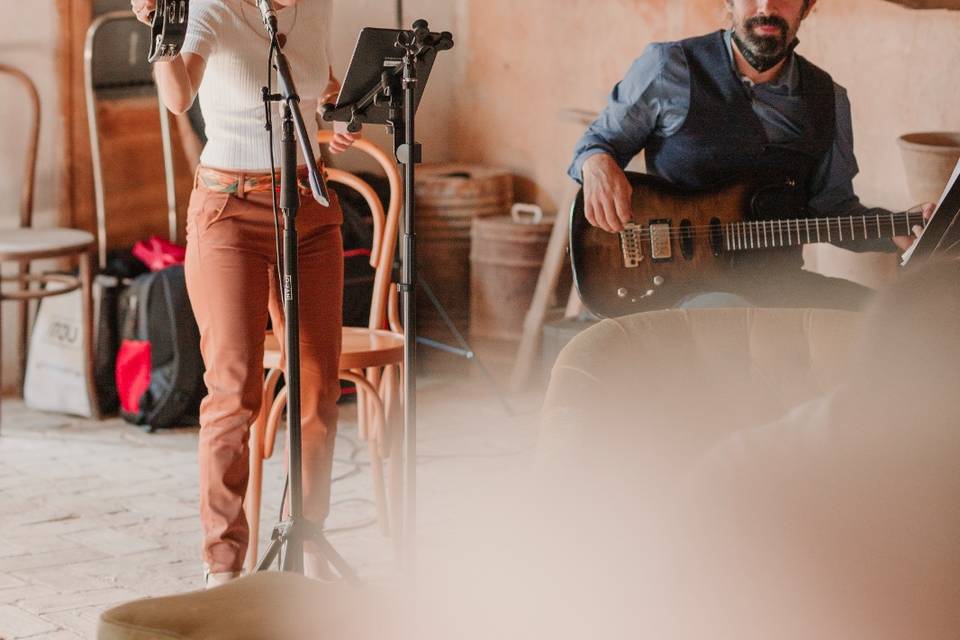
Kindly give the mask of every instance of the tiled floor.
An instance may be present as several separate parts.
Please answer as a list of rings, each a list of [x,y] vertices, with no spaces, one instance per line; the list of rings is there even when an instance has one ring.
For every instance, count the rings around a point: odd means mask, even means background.
[[[13,399],[3,401],[3,423],[0,438],[0,639],[62,640],[95,637],[96,619],[105,607],[132,599],[192,590],[200,586],[196,448],[197,430],[189,429],[148,434],[117,419],[96,422],[34,412]],[[491,475],[523,470],[531,458],[540,396],[531,394],[509,398],[516,415],[508,416],[481,378],[469,376],[423,379],[419,392],[418,539],[429,539],[461,502],[465,491]],[[332,542],[367,581],[389,580],[395,572],[391,545],[372,524],[374,510],[366,450],[356,439],[354,407],[345,405],[337,447],[332,514],[327,523]],[[284,479],[282,461],[275,459],[266,463],[262,536],[265,545],[278,507]]]

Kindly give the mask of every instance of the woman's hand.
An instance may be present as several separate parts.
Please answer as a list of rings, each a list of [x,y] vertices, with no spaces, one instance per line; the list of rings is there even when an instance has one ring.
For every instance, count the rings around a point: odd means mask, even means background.
[[[334,123],[334,136],[329,145],[330,151],[335,154],[345,151],[357,140],[361,138],[361,134],[347,131],[347,123],[338,121]]]
[[[152,25],[152,14],[156,9],[157,0],[131,0],[131,8],[138,21],[148,25]]]

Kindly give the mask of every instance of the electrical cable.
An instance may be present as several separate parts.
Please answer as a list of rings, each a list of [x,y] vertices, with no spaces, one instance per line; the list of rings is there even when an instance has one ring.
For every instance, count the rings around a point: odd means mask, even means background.
[[[272,107],[268,101],[266,109],[266,128],[268,132],[270,161],[272,205],[275,236],[275,249],[276,261],[275,270],[278,289],[278,293],[282,293],[282,253],[279,220],[279,211],[277,197],[276,165],[275,161],[273,127],[273,112]],[[267,96],[272,95],[272,76],[273,62],[278,44],[272,40],[268,56],[267,75]]]

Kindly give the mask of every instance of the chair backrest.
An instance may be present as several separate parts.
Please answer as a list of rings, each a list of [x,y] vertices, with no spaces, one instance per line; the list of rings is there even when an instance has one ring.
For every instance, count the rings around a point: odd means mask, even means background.
[[[21,190],[19,227],[28,227],[32,225],[33,203],[40,124],[40,103],[39,94],[34,83],[23,71],[8,65],[0,64],[0,75],[10,76],[20,84],[27,93],[30,106],[32,110],[27,148],[25,153],[24,164],[24,173]]]
[[[399,226],[401,205],[403,197],[401,176],[395,162],[378,146],[366,139],[360,139],[354,143],[353,148],[370,156],[383,168],[389,183],[390,193],[388,205],[385,213],[373,189],[357,177],[339,170],[328,169],[328,176],[331,181],[340,182],[355,189],[364,196],[374,215],[374,235],[370,264],[376,270],[368,328],[381,329],[388,325],[393,331],[401,331],[396,294],[391,286],[392,272]],[[318,133],[319,144],[327,144],[332,140],[333,131],[323,130]]]

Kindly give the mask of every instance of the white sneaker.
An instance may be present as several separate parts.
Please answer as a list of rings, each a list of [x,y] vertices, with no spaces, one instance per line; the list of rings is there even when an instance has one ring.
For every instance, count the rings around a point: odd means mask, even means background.
[[[211,573],[208,568],[204,568],[204,589],[211,589],[225,584],[241,576],[242,572],[227,572]]]

